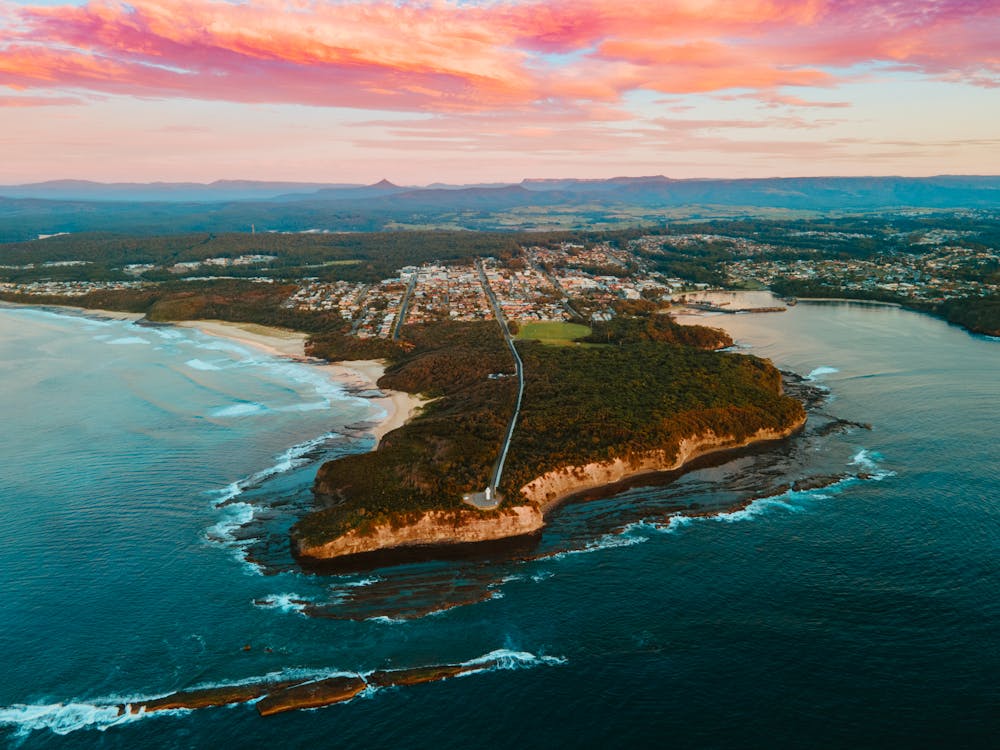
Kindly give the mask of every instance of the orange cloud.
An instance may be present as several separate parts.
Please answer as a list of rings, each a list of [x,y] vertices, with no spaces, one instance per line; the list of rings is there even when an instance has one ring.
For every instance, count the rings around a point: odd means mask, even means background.
[[[629,3],[607,0],[513,0],[465,5],[452,0],[268,0],[236,4],[219,0],[93,0],[82,6],[30,7],[1,4],[0,84],[14,89],[200,99],[436,112],[571,110],[587,102],[615,103],[634,90],[676,94],[752,90],[766,102],[795,106],[811,104],[781,89],[837,85],[845,70],[877,63],[986,86],[1000,81],[1000,11],[995,0],[944,0],[902,3],[891,0],[634,0]]]

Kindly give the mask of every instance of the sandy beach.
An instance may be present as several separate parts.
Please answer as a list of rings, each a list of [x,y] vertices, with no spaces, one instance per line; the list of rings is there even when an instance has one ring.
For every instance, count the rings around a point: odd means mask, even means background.
[[[175,322],[174,325],[198,330],[208,335],[224,338],[246,345],[275,356],[283,356],[306,360],[304,348],[308,335],[300,332],[282,328],[265,326],[251,323],[240,323],[217,320],[191,320]]]
[[[233,322],[218,320],[189,320],[170,323],[179,327],[197,330],[208,335],[230,340],[274,356],[291,358],[323,369],[331,379],[355,390],[380,390],[385,396],[370,400],[385,411],[386,416],[371,429],[377,444],[385,434],[405,424],[428,401],[416,395],[400,391],[378,388],[377,382],[384,372],[386,362],[379,360],[353,360],[327,363],[307,356],[304,351],[308,335],[299,331],[250,323]],[[122,321],[138,321],[145,316],[141,313],[96,309],[65,305],[42,305],[41,307]]]
[[[114,320],[135,321],[142,319],[145,314],[129,312],[98,309],[67,305],[45,304],[38,305],[16,302],[5,302],[2,304],[7,305],[48,309],[56,311],[66,311],[74,314],[105,318]]]
[[[385,362],[380,360],[355,360],[325,363],[306,356],[304,348],[308,336],[298,331],[249,323],[237,323],[215,320],[194,320],[175,323],[181,327],[196,329],[206,334],[234,341],[274,356],[288,357],[312,364],[323,369],[331,379],[353,389],[362,390],[380,390],[385,396],[370,400],[386,412],[386,416],[371,429],[377,445],[385,434],[405,424],[427,402],[419,396],[400,391],[379,388],[376,383],[385,371]]]

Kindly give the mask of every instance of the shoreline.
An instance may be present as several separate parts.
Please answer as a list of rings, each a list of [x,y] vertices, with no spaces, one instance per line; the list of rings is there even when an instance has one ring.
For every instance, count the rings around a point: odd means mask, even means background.
[[[873,306],[880,306],[904,309],[911,309],[900,303],[878,300],[872,300],[859,298],[817,297],[805,297],[795,296],[799,303],[830,303],[834,302],[841,303],[846,303],[861,304]],[[919,310],[913,310],[917,312],[923,312]]]
[[[683,474],[701,459],[738,452],[747,449],[760,449],[787,439],[802,430],[808,419],[806,415],[792,425],[779,429],[763,428],[745,439],[736,440],[729,436],[720,436],[711,431],[682,439],[673,462],[667,462],[663,450],[653,450],[633,464],[620,459],[581,466],[570,466],[538,476],[520,490],[538,505],[545,516],[579,496],[658,475]]]
[[[564,504],[593,491],[607,491],[628,482],[658,476],[678,476],[698,468],[702,461],[715,457],[735,456],[746,450],[760,450],[788,439],[800,431],[807,421],[808,415],[781,429],[763,428],[742,441],[710,432],[683,439],[673,460],[668,461],[663,450],[654,450],[633,465],[620,459],[586,466],[567,466],[537,477],[522,488],[527,504],[503,507],[491,513],[468,509],[427,511],[402,523],[379,524],[363,533],[353,529],[335,538],[312,544],[292,537],[293,555],[305,567],[342,566],[346,569],[362,569],[374,560],[419,559],[437,559],[443,550],[452,548],[470,551],[481,545],[508,543],[540,534],[548,522],[549,515]]]
[[[72,313],[76,315],[86,317],[88,316],[114,320],[135,322],[144,318],[146,314],[123,311],[118,311],[95,308],[87,308],[79,306],[58,304],[13,302],[5,300],[0,300],[0,306],[8,306],[12,308],[26,307],[49,311],[55,313]]]
[[[380,391],[383,396],[367,399],[384,410],[385,416],[380,419],[372,419],[369,431],[374,436],[376,449],[385,434],[405,425],[428,401],[417,395],[378,387],[377,382],[385,372],[385,362],[378,360],[350,360],[330,362],[307,356],[304,349],[309,334],[289,329],[246,323],[207,319],[170,321],[163,324],[198,331],[206,335],[235,342],[272,356],[290,359],[322,369],[329,379],[344,386],[346,390]],[[0,305],[41,309],[58,314],[82,315],[135,323],[145,320],[145,314],[57,304],[38,304],[2,301]]]
[[[376,448],[386,434],[406,424],[427,401],[418,395],[379,387],[377,383],[384,373],[386,364],[381,360],[358,360],[328,361],[310,357],[304,352],[308,335],[299,331],[250,323],[239,323],[217,320],[178,321],[172,325],[197,330],[207,335],[222,338],[242,344],[274,356],[288,358],[322,369],[329,379],[351,390],[380,391],[383,396],[367,399],[384,410],[385,416],[373,424],[369,431],[374,435]]]

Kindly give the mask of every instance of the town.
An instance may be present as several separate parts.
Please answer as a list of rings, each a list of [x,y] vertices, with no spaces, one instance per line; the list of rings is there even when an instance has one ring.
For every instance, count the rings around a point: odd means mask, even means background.
[[[238,279],[242,282],[295,285],[281,306],[294,312],[336,314],[357,338],[396,339],[404,326],[444,320],[471,321],[494,318],[488,292],[493,294],[504,317],[511,322],[568,321],[587,324],[612,318],[629,303],[651,303],[662,308],[690,303],[703,306],[690,293],[714,289],[800,288],[830,290],[838,295],[888,299],[902,303],[933,304],[953,299],[986,297],[999,294],[1000,250],[969,239],[968,232],[940,228],[920,233],[799,230],[765,236],[724,232],[724,225],[714,232],[670,232],[640,236],[624,241],[524,243],[511,252],[472,260],[431,261],[399,267],[393,274],[377,281],[304,276],[313,266],[302,266],[298,276],[290,278],[278,254],[251,253],[163,264],[129,263],[110,271],[119,275],[116,280],[73,280],[74,274],[86,275],[91,262],[75,260],[1,266],[0,293],[10,295],[73,298],[99,291],[136,290],[173,278],[175,283]],[[32,280],[13,280],[10,273],[33,272]],[[876,247],[869,253],[843,251],[849,247]]]

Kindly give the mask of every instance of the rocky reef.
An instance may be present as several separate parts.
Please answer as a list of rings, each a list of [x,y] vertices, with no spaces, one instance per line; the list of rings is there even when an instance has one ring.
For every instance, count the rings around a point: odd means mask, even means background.
[[[543,528],[547,514],[568,498],[581,492],[641,475],[677,471],[701,456],[786,439],[805,424],[805,415],[783,429],[761,429],[743,440],[709,431],[682,440],[675,451],[653,450],[636,457],[562,468],[539,476],[520,489],[521,503],[486,512],[469,508],[429,511],[416,514],[403,514],[389,521],[354,529],[330,539],[312,541],[292,534],[293,551],[301,560],[318,561],[366,555],[381,551],[484,543],[536,534]]]

